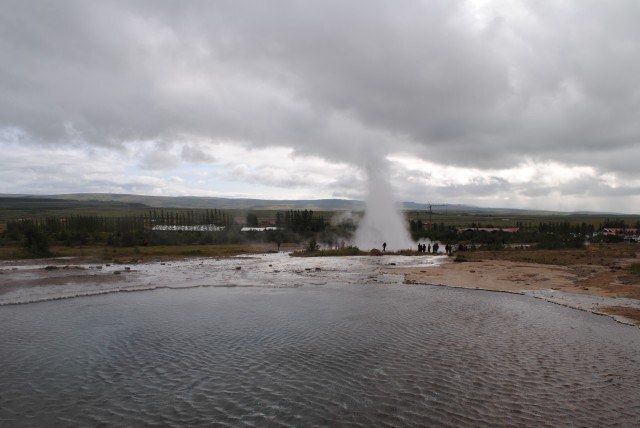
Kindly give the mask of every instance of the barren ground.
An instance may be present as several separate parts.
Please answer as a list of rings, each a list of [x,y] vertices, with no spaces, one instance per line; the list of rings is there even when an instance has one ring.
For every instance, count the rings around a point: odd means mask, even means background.
[[[591,246],[584,249],[552,250],[542,250],[526,249],[459,253],[440,266],[433,268],[388,269],[389,272],[401,273],[405,275],[405,284],[420,284],[444,285],[456,287],[519,293],[538,290],[552,290],[568,294],[608,298],[608,302],[616,302],[610,298],[622,300],[624,304],[600,304],[595,311],[625,318],[640,326],[640,275],[638,271],[640,259],[636,253],[636,244],[616,244],[614,245]],[[638,303],[629,303],[629,298]]]

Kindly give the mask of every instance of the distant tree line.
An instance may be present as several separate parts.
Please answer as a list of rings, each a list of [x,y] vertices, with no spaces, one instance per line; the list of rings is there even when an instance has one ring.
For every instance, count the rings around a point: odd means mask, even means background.
[[[640,229],[640,219],[633,224],[628,224],[622,219],[612,219],[606,218],[600,228],[609,228],[630,229],[628,228]]]
[[[291,232],[301,235],[305,238],[317,233],[322,232],[326,229],[328,224],[325,220],[323,216],[318,216],[314,214],[313,210],[289,210],[283,214],[279,212],[276,213],[276,226],[281,227]]]
[[[145,215],[117,216],[73,215],[64,217],[54,216],[11,220],[6,222],[6,227],[0,236],[1,241],[5,244],[14,245],[19,242],[29,255],[36,256],[48,255],[49,244],[66,245],[81,245],[104,244],[112,246],[182,245],[258,242],[298,242],[318,236],[329,241],[327,236],[333,233],[324,218],[309,210],[291,210],[283,213],[278,212],[275,219],[277,230],[241,232],[241,226],[234,223],[231,213],[220,209],[198,210],[161,210],[151,210]],[[208,225],[224,226],[219,230],[154,230],[154,226],[197,226]],[[248,225],[257,226],[259,221],[255,214],[249,213],[246,219]]]
[[[210,224],[221,226],[228,226],[232,224],[233,220],[231,214],[224,210],[214,209],[192,210],[183,210],[177,211],[160,209],[150,211],[149,218],[152,222],[162,225],[173,225],[188,226]]]
[[[314,248],[321,245],[328,248],[337,248],[345,245],[352,240],[356,227],[352,220],[344,221],[337,224],[331,224],[323,215],[318,215],[311,210],[288,210],[290,211],[276,213],[276,225],[279,229],[279,233],[286,242],[299,242],[303,241],[307,242],[307,247]]]
[[[262,242],[314,242],[329,247],[337,247],[351,240],[356,228],[353,220],[338,224],[332,224],[323,216],[311,210],[292,210],[276,212],[274,221],[277,228],[273,230],[242,232],[229,211],[217,209],[184,210],[153,209],[143,215],[114,216],[74,215],[8,220],[5,229],[0,235],[0,244],[9,245],[20,244],[27,254],[35,256],[48,255],[49,244],[64,245],[80,245],[103,244],[113,246],[170,245],[187,245]],[[507,245],[534,243],[543,248],[580,247],[589,239],[593,242],[622,240],[622,236],[594,234],[604,228],[640,228],[640,220],[631,225],[620,219],[606,219],[596,227],[593,223],[564,221],[516,222],[514,226],[520,229],[515,233],[481,230],[494,228],[491,224],[470,223],[466,230],[440,221],[429,225],[418,219],[409,221],[411,235],[415,241],[424,238],[447,243],[462,243],[493,248],[501,248]],[[193,226],[208,225],[224,226],[221,230],[154,230],[154,226]],[[246,225],[257,227],[260,220],[255,213],[247,213]]]
[[[161,245],[176,245],[198,243],[228,242],[226,235],[233,232],[228,230],[232,224],[233,217],[225,211],[216,209],[206,210],[150,210],[148,215],[117,216],[73,215],[64,217],[54,216],[11,220],[7,222],[1,237],[5,243],[20,242],[30,255],[45,255],[45,247],[51,242],[66,245],[84,245],[101,243],[114,246]],[[210,225],[225,226],[224,236],[214,236],[212,232],[179,232],[154,231],[153,227],[157,225],[185,226]],[[40,242],[39,246],[33,243]]]
[[[506,245],[529,244],[535,244],[540,248],[570,248],[583,247],[586,241],[597,242],[614,242],[624,240],[621,236],[595,234],[605,228],[613,227],[625,229],[631,227],[640,229],[640,220],[633,226],[625,224],[624,220],[611,220],[607,219],[596,227],[594,224],[584,222],[574,223],[567,221],[542,222],[532,223],[516,222],[517,232],[506,232],[498,230],[490,231],[481,229],[500,229],[491,224],[470,223],[469,226],[460,228],[442,223],[434,223],[430,225],[419,220],[411,220],[409,224],[411,235],[414,240],[425,238],[436,241],[451,243],[462,242],[477,246],[492,248],[501,248]]]

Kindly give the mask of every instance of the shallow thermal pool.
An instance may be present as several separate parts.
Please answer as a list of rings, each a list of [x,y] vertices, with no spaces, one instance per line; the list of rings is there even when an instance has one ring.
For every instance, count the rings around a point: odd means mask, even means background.
[[[428,425],[634,426],[640,424],[640,331],[603,317],[567,308],[525,296],[438,287],[401,285],[396,277],[375,275],[369,257],[347,269],[329,266],[350,261],[283,259],[276,275],[286,270],[284,264],[291,263],[290,281],[254,283],[250,267],[264,263],[264,276],[276,267],[268,257],[236,271],[233,262],[220,271],[237,276],[224,287],[221,282],[193,288],[169,288],[0,306],[0,362],[0,424],[5,426],[28,425],[208,425],[330,425],[389,426]],[[162,267],[189,275],[194,286],[208,278],[206,264],[174,265]],[[133,273],[146,281],[170,281],[176,276],[146,275]]]
[[[45,265],[13,266],[7,263],[0,264],[0,269],[7,287],[0,286],[0,305],[35,302],[125,291],[137,291],[164,288],[223,287],[268,287],[285,288],[322,285],[338,281],[342,284],[401,283],[403,279],[400,275],[383,274],[377,271],[383,266],[412,267],[418,266],[426,267],[440,263],[446,256],[431,257],[427,256],[415,257],[396,256],[374,257],[334,257],[304,258],[290,257],[286,252],[227,258],[196,258],[164,263],[150,263],[127,265],[71,265],[69,269],[44,270]]]

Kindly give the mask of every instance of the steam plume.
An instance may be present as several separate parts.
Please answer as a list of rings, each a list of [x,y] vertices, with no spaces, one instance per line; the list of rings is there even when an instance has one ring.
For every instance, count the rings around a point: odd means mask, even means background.
[[[383,242],[387,242],[387,251],[393,251],[412,248],[413,243],[408,232],[406,223],[394,198],[392,187],[389,180],[389,174],[387,166],[378,162],[367,164],[366,171],[368,178],[368,191],[365,214],[356,232],[355,242],[358,247],[364,250],[375,248],[381,249]]]

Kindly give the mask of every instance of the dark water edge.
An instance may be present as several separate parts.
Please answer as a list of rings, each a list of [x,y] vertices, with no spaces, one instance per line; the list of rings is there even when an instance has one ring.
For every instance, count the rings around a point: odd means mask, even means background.
[[[529,426],[640,426],[640,331],[612,320],[522,296],[435,287],[410,287],[399,285],[328,285],[294,288],[204,288],[125,293],[0,308],[0,362],[0,426],[188,425],[277,426],[485,426],[506,425]]]

